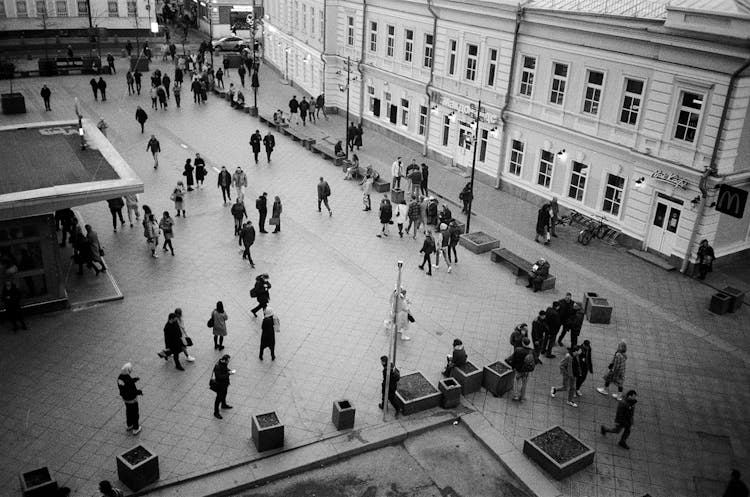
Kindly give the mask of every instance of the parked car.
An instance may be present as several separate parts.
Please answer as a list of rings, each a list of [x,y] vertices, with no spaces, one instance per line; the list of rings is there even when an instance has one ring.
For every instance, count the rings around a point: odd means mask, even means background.
[[[228,36],[212,41],[212,45],[215,51],[240,51],[243,47],[247,46],[251,46],[250,40],[246,40],[242,38],[234,36]]]

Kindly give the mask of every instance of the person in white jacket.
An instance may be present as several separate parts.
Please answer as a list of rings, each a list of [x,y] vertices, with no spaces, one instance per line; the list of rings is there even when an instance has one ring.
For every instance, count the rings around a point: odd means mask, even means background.
[[[401,202],[396,204],[395,215],[395,221],[397,225],[400,238],[403,238],[403,228],[408,218],[408,207],[405,202]]]
[[[441,223],[436,231],[434,236],[436,247],[436,264],[432,266],[435,269],[439,269],[440,257],[442,255],[448,267],[448,273],[451,273],[452,269],[452,265],[448,258],[448,252],[450,240],[450,235],[448,227],[445,223]]]
[[[234,186],[236,194],[236,198],[241,199],[243,198],[243,188],[246,188],[248,186],[248,182],[246,173],[238,166],[232,176],[232,185]]]
[[[400,155],[392,164],[391,168],[392,180],[392,189],[400,189],[401,187],[400,185],[401,179],[404,174],[404,168],[401,160],[402,158]]]

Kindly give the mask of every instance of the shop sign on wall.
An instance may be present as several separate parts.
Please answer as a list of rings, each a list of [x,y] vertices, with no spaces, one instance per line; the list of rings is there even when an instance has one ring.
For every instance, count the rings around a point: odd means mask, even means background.
[[[724,184],[721,184],[715,207],[717,211],[736,218],[743,218],[745,207],[747,202],[748,194],[746,190],[741,189]]]
[[[464,104],[448,97],[444,98],[442,94],[438,92],[433,92],[431,98],[434,103],[442,105],[463,115],[472,120],[476,118],[477,109],[475,103]],[[479,114],[480,121],[490,124],[497,124],[500,118],[496,114],[487,112],[483,107]]]
[[[675,187],[683,189],[687,189],[689,184],[688,180],[676,174],[661,170],[655,170],[651,175],[652,178],[668,183]]]

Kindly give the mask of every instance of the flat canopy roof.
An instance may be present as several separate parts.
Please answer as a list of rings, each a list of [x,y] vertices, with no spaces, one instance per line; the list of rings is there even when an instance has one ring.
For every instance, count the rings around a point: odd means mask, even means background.
[[[77,121],[47,122],[0,127],[0,220],[14,219],[53,212],[61,208],[76,206],[143,191],[143,184],[103,134],[90,121],[83,119],[83,126],[86,149],[82,151]]]

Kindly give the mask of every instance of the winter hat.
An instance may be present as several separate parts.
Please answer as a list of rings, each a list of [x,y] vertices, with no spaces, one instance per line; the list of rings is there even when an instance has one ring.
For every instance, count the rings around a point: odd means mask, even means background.
[[[269,306],[270,307],[266,307],[263,312],[264,312],[264,317],[268,317],[273,315],[274,312],[272,308]]]

